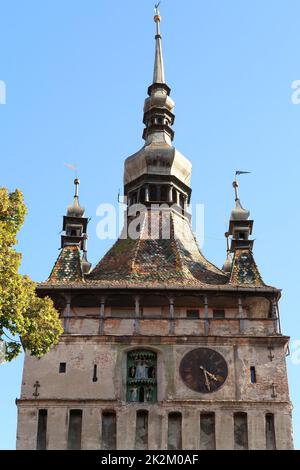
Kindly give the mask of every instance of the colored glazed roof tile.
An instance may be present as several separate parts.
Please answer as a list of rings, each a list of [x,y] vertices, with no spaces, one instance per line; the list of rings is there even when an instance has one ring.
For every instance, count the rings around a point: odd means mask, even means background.
[[[60,253],[49,277],[46,283],[57,283],[66,282],[83,281],[83,276],[81,266],[81,256],[80,251],[78,245],[68,245],[63,247]]]

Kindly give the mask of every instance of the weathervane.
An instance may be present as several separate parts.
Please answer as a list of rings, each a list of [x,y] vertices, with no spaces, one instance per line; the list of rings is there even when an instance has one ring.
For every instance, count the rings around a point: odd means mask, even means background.
[[[237,180],[237,176],[240,175],[245,174],[249,174],[252,172],[246,171],[241,171],[237,170],[235,173],[235,178],[233,184],[234,189],[235,193],[235,200],[237,200],[239,199],[238,190],[239,185]]]
[[[160,11],[159,12],[159,7],[161,3],[161,1],[160,1],[156,4],[155,5],[155,10],[154,8],[155,13],[154,20],[157,24],[158,31],[157,34],[159,34],[159,24],[161,20]]]
[[[159,8],[159,7],[161,3],[161,1],[160,1],[156,4],[155,5],[155,11],[156,15],[160,16],[158,15],[160,15]]]
[[[75,175],[77,179],[77,165],[72,164],[68,163],[64,163],[64,167],[65,166],[70,170],[75,172]]]

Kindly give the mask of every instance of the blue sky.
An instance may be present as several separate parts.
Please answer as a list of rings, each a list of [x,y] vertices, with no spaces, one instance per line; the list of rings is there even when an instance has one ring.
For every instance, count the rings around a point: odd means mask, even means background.
[[[296,0],[208,0],[164,0],[161,8],[166,77],[176,103],[175,144],[193,163],[192,202],[205,204],[205,255],[217,265],[222,265],[225,257],[225,224],[233,204],[232,182],[235,169],[250,170],[252,175],[241,177],[241,199],[254,218],[255,257],[265,281],[282,289],[281,320],[284,333],[291,336],[292,355],[287,359],[291,394],[294,405],[295,446],[300,449],[300,406],[299,389],[300,355],[295,342],[300,339],[298,312],[299,248],[299,139],[300,105],[291,104],[292,82],[300,78],[299,34],[300,28],[300,3]],[[147,87],[151,83],[154,45],[153,0],[110,1],[48,0],[0,1],[0,79],[6,83],[6,105],[0,105],[0,185],[23,190],[29,214],[19,237],[19,249],[23,254],[22,272],[30,275],[35,280],[45,280],[58,254],[62,216],[73,195],[73,174],[64,166],[64,162],[77,163],[81,180],[80,199],[91,219],[89,227],[89,258],[94,264],[113,242],[99,240],[96,235],[96,207],[103,202],[115,203],[122,184],[123,160],[142,146],[142,109]],[[19,397],[22,366],[21,358],[13,363],[0,366],[0,449],[15,447],[16,417],[15,397]]]

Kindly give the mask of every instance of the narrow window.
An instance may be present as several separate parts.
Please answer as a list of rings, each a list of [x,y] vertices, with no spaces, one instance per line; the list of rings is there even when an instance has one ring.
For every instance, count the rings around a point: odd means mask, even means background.
[[[201,413],[200,418],[200,450],[215,450],[216,448],[215,433],[215,414],[213,413]]]
[[[174,188],[173,187],[172,194],[172,202],[177,203],[177,190]]]
[[[82,410],[70,410],[69,416],[68,439],[68,449],[71,450],[80,450],[81,448],[81,444],[82,422]]]
[[[168,199],[168,190],[167,186],[163,185],[161,188],[161,201],[167,201]]]
[[[142,411],[137,411],[136,418],[136,426],[135,445],[135,449],[140,450],[147,450],[148,448],[148,411],[144,410],[140,410]]]
[[[192,318],[196,319],[199,318],[199,310],[187,310],[186,312],[187,318]]]
[[[98,379],[97,374],[97,365],[94,365],[93,370],[93,382],[97,382]]]
[[[276,448],[275,430],[274,419],[274,415],[270,413],[268,413],[265,418],[266,436],[266,449],[269,450],[275,450]]]
[[[132,192],[131,199],[132,204],[136,204],[137,202],[137,194],[135,191],[133,194]]]
[[[235,413],[234,416],[234,449],[237,450],[247,450],[248,448],[248,433],[247,414],[245,413]]]
[[[224,319],[225,317],[225,310],[223,309],[214,309],[213,312],[213,318],[216,319]]]
[[[149,188],[149,197],[150,201],[157,201],[157,190],[156,186],[152,185],[150,185]]]
[[[38,411],[38,418],[37,439],[37,450],[46,450],[46,445],[47,425],[47,411],[46,409],[42,409]]]
[[[181,450],[182,448],[182,418],[181,413],[173,412],[168,415],[168,450]]]
[[[250,376],[251,382],[252,384],[256,383],[256,371],[254,366],[250,367]]]
[[[59,373],[66,373],[66,364],[65,362],[61,362],[59,365]]]
[[[116,413],[112,411],[102,412],[102,450],[115,450],[116,448]]]
[[[140,193],[140,201],[138,202],[143,203],[145,202],[145,188],[141,188]]]

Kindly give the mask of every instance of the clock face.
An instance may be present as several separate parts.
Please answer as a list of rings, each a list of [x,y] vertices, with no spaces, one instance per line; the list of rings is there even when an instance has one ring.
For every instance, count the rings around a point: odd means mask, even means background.
[[[180,375],[185,384],[192,390],[203,393],[210,393],[216,391],[225,383],[228,373],[228,369],[227,364],[224,358],[220,353],[208,348],[198,348],[187,353],[180,362]]]

